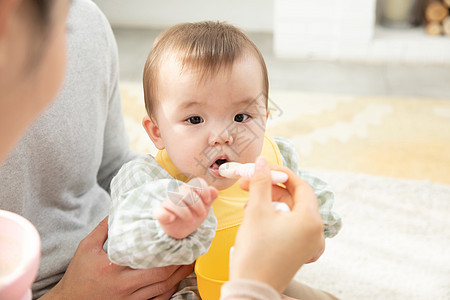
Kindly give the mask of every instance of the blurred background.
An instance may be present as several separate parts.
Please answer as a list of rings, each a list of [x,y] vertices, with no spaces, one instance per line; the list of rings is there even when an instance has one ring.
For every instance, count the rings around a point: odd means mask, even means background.
[[[318,92],[332,92],[371,95],[395,95],[419,97],[448,98],[450,94],[450,35],[450,22],[445,1],[407,0],[324,0],[320,1],[296,0],[193,0],[189,1],[171,0],[162,1],[150,0],[95,0],[112,24],[119,46],[122,79],[126,81],[141,81],[143,63],[155,37],[163,29],[176,23],[209,20],[227,21],[244,29],[262,51],[268,65],[271,87],[275,89],[289,89]],[[435,2],[431,9],[431,21],[425,20],[425,11],[430,2]],[[428,34],[426,28],[430,24],[432,28]]]

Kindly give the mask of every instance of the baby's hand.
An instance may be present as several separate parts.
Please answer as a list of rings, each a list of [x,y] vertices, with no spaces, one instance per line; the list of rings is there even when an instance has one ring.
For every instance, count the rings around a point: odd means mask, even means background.
[[[218,195],[217,189],[208,185],[202,178],[194,178],[186,184],[181,186],[177,191],[170,191],[168,196],[162,203],[160,207],[154,210],[153,214],[156,220],[158,220],[166,234],[174,238],[180,239],[186,237],[197,229],[201,225],[208,215],[211,206],[213,202]]]

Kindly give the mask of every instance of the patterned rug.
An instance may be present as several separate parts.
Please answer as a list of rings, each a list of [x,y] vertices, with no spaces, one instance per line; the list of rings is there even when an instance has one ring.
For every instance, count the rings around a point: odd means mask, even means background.
[[[335,209],[343,218],[343,228],[336,237],[327,241],[327,250],[317,262],[303,267],[296,276],[298,280],[328,291],[340,298],[353,300],[368,299],[450,299],[450,117],[450,100],[409,99],[309,94],[294,92],[274,91],[271,95],[268,135],[287,137],[294,142],[301,158],[301,167],[313,170],[333,187],[336,196]],[[138,84],[122,84],[122,92],[126,126],[131,139],[131,147],[139,152],[154,154],[155,150],[140,123],[145,112],[141,89]]]

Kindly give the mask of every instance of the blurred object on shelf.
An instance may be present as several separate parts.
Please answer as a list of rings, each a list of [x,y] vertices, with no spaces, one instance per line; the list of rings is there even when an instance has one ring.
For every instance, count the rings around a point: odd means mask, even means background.
[[[449,14],[450,0],[427,0],[424,12],[424,16],[426,23],[425,27],[427,34],[434,36],[439,36],[443,34],[450,36],[450,23]]]
[[[438,36],[442,34],[443,33],[443,29],[441,23],[437,22],[428,22],[425,27],[427,34],[434,36]]]
[[[381,25],[390,28],[403,29],[407,29],[413,27],[420,26],[423,22],[423,17],[424,1],[418,0],[378,0],[378,6],[379,20]]]
[[[426,21],[431,22],[442,22],[448,15],[448,8],[442,1],[438,0],[432,0],[427,2],[429,3],[426,5],[425,12],[425,17]]]
[[[442,24],[443,29],[443,33],[448,36],[450,36],[450,16],[447,16],[444,20]],[[450,0],[446,0],[449,1],[450,3]]]

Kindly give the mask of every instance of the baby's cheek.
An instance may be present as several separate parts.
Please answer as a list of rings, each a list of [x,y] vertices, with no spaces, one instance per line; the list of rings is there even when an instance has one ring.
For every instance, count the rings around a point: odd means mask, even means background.
[[[264,137],[261,139],[257,139],[259,140],[254,141],[254,144],[251,151],[248,152],[251,152],[251,161],[254,162],[255,162],[256,158],[261,155],[263,145],[263,141]]]
[[[209,167],[207,164],[206,160],[199,158],[201,157],[192,156],[191,157],[187,157],[184,159],[180,160],[177,167],[179,171],[181,171],[185,176],[189,178],[200,177],[205,178],[206,175],[207,177],[207,172]]]

